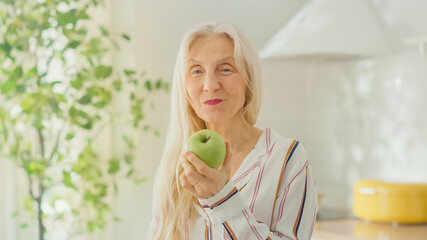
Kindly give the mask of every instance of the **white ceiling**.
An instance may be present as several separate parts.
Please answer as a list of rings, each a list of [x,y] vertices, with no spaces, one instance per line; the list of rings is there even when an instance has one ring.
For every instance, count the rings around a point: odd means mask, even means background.
[[[244,30],[253,41],[259,51],[277,31],[283,27],[308,0],[179,0],[109,0],[111,4],[111,26],[114,31],[130,33],[133,40],[130,46],[123,48],[114,61],[147,71],[148,75],[154,78],[161,77],[165,79],[171,79],[177,50],[182,36],[186,30],[202,22],[223,20],[232,22]],[[371,0],[379,13],[398,40],[403,37],[416,37],[427,33],[427,0]]]
[[[223,20],[231,22],[242,28],[253,41],[258,50],[300,9],[307,0],[188,0],[119,0],[112,0],[112,16],[111,23],[114,30],[130,32],[133,37],[133,53],[138,68],[144,69],[153,77],[171,78],[176,54],[182,36],[186,30],[202,22]]]

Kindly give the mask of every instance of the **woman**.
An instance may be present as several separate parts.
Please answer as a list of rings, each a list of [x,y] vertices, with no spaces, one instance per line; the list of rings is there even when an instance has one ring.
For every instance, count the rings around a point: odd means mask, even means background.
[[[201,24],[185,36],[178,54],[172,86],[171,117],[165,148],[154,186],[153,219],[150,228],[149,239],[163,240],[194,239],[310,239],[316,214],[317,191],[305,150],[298,141],[280,136],[269,128],[262,130],[254,126],[260,109],[262,88],[260,68],[257,53],[249,39],[236,27],[227,22]],[[202,129],[211,129],[222,135],[226,142],[227,152],[225,161],[219,169],[214,169],[207,166],[192,153],[184,151],[184,144],[191,134]]]

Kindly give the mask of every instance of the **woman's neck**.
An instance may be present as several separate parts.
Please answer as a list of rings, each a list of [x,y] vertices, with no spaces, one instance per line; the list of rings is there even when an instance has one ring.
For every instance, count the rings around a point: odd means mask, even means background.
[[[227,123],[215,124],[206,124],[208,129],[215,131],[222,135],[225,141],[227,141],[230,143],[231,151],[235,152],[239,152],[247,148],[249,143],[253,142],[254,138],[258,139],[259,136],[262,131],[256,127],[245,124],[240,118],[239,120]]]

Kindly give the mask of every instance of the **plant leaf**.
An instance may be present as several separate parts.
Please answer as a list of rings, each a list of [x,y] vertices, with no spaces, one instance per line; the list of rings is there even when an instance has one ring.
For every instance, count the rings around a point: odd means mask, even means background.
[[[126,177],[130,178],[128,177],[132,176],[133,172],[134,174],[134,169],[130,169],[127,174]]]
[[[75,190],[78,191],[77,187],[74,185],[72,181],[70,172],[64,171],[63,172],[63,181],[65,186]]]
[[[21,66],[17,66],[19,67],[16,67],[10,76],[9,80],[14,81],[15,81],[22,77],[23,73],[22,67]]]
[[[91,101],[91,96],[87,95],[85,95],[79,99],[78,102],[79,103],[83,105],[86,105],[90,103]]]
[[[14,211],[11,215],[12,218],[17,218],[15,217],[19,216],[19,211]]]
[[[64,26],[68,24],[70,24],[75,25],[78,19],[77,12],[77,10],[76,9],[72,9],[67,12],[63,13],[59,11],[57,11],[57,20],[59,25]]]
[[[135,74],[136,72],[133,70],[131,70],[125,69],[124,72],[126,76],[131,76]]]
[[[116,79],[118,80],[113,81],[113,85],[114,87],[117,91],[121,91],[122,87],[122,81],[121,83],[120,79]]]
[[[125,40],[130,41],[130,39],[131,39],[129,35],[125,34],[120,35],[125,39]]]
[[[7,81],[1,85],[1,92],[4,94],[6,94],[14,90],[15,88],[16,90],[16,81],[12,80],[9,80]]]
[[[83,85],[86,78],[82,73],[78,73],[75,80],[71,81],[71,86],[76,89],[78,90],[81,89]]]
[[[125,161],[127,164],[131,164],[133,160],[134,159],[133,154],[128,153],[128,154],[125,155]]]
[[[101,26],[99,26],[99,28],[101,32],[102,35],[106,37],[110,36],[109,35],[109,32],[108,31],[105,27]]]
[[[113,174],[119,171],[120,167],[120,164],[119,159],[115,158],[114,158],[109,161],[109,166],[108,173]]]
[[[112,67],[107,66],[103,65],[100,65],[96,67],[95,72],[95,77],[98,78],[104,79],[108,77],[112,74]]]
[[[152,84],[150,80],[147,80],[145,83],[145,87],[150,93],[152,89]]]
[[[74,132],[70,132],[68,133],[67,134],[65,139],[68,140],[66,141],[73,139],[75,135],[75,133]]]

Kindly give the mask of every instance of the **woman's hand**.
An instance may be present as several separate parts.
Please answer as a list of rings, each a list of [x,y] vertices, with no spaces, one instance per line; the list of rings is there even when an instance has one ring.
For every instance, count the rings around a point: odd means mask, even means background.
[[[189,151],[185,152],[181,159],[181,163],[183,167],[184,171],[180,176],[180,180],[181,186],[185,189],[189,191],[195,196],[200,199],[206,199],[211,197],[218,193],[226,185],[230,178],[230,173],[231,169],[230,165],[231,159],[231,152],[228,141],[226,144],[226,156],[224,161],[220,168],[216,169],[212,168],[207,165],[201,160],[193,153]]]

